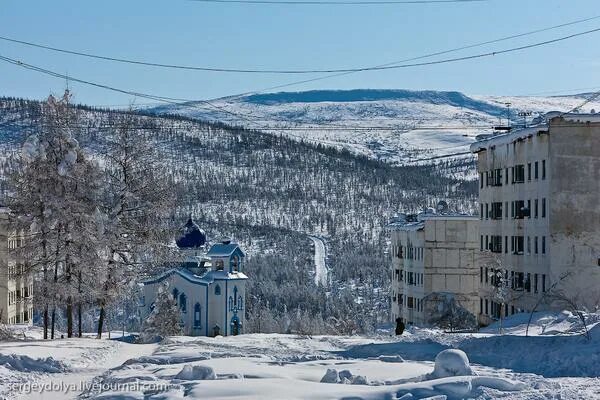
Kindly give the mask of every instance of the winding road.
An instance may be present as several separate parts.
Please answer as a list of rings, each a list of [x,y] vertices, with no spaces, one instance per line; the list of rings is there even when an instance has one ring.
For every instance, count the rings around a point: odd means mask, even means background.
[[[314,259],[315,267],[315,284],[318,285],[327,286],[328,282],[328,272],[326,264],[326,251],[324,242],[321,238],[314,236],[309,235],[310,239],[313,241],[315,249]]]

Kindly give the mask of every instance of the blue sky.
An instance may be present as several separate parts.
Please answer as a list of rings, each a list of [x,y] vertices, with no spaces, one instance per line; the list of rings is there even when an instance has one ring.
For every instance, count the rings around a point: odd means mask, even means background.
[[[600,14],[596,0],[492,0],[482,3],[357,6],[302,6],[211,4],[182,0],[54,1],[4,0],[0,5],[0,35],[70,49],[110,56],[168,63],[205,66],[243,68],[343,68],[375,65],[554,25]],[[472,94],[514,95],[600,86],[600,32],[548,46],[491,58],[418,68],[358,73],[291,87],[285,90],[377,88],[457,90]],[[0,41],[0,54],[72,76],[135,91],[185,99],[207,99],[261,89],[321,75],[300,76],[228,74],[159,69],[92,60],[35,49]],[[64,89],[65,81],[0,63],[0,94],[40,99]],[[522,45],[600,27],[599,20],[448,55],[458,56]],[[77,102],[102,105],[121,105],[131,102],[133,97],[72,83]]]

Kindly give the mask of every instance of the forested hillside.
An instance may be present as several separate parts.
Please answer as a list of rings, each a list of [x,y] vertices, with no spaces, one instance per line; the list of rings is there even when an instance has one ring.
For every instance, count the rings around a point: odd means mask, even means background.
[[[458,161],[411,167],[399,167],[328,147],[301,142],[280,135],[247,130],[242,128],[190,120],[174,116],[157,117],[133,114],[131,128],[144,133],[160,150],[161,162],[168,167],[170,184],[177,196],[177,205],[172,214],[172,225],[182,225],[191,212],[213,242],[228,236],[242,243],[248,254],[247,271],[250,278],[247,308],[247,330],[276,331],[292,330],[319,333],[339,331],[369,331],[379,322],[386,320],[388,309],[389,266],[385,225],[393,214],[400,211],[416,211],[426,206],[432,206],[440,199],[446,199],[452,207],[462,211],[472,210],[477,188],[475,184],[449,172],[464,171],[471,161]],[[9,153],[17,149],[27,134],[43,127],[37,123],[40,119],[38,102],[3,97],[0,101],[0,136],[3,151],[2,172],[10,169]],[[95,155],[122,112],[78,106],[79,124],[72,127],[84,149]],[[313,244],[306,234],[317,234],[326,240],[330,276],[328,287],[317,287],[314,282]]]

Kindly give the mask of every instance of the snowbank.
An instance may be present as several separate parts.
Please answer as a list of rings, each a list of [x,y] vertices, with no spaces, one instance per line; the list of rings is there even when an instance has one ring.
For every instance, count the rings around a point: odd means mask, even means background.
[[[21,372],[33,372],[56,373],[67,371],[67,368],[64,363],[58,361],[51,357],[43,358],[32,358],[26,355],[18,355],[13,354],[9,355],[0,355],[0,365],[2,365],[8,369]]]
[[[175,379],[184,380],[212,380],[216,379],[216,375],[214,371],[211,367],[203,365],[185,365],[183,369],[175,376]]]

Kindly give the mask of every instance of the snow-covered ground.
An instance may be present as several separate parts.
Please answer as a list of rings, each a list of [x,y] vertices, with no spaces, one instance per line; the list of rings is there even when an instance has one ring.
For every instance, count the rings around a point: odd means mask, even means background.
[[[328,272],[326,264],[326,252],[325,245],[322,239],[318,237],[314,236],[309,236],[314,244],[314,252],[315,274],[315,284],[320,284],[325,287],[327,286],[328,282]]]
[[[497,335],[498,326],[493,326],[472,334],[448,334],[432,329],[410,329],[400,338],[383,331],[373,337],[309,336],[271,334],[251,334],[234,337],[171,337],[156,345],[140,345],[96,339],[22,340],[0,344],[0,387],[5,398],[61,398],[126,399],[369,399],[460,399],[464,398],[529,400],[538,399],[600,399],[600,314],[587,315],[590,340],[580,334],[582,326],[576,315],[539,313],[534,316],[529,338],[525,336],[528,315],[517,315],[504,321],[505,335]],[[27,382],[30,387],[63,390],[36,394],[19,393]],[[465,361],[463,351],[470,360],[470,367]],[[65,392],[72,384],[74,390]]]
[[[517,115],[522,111],[532,112],[528,122],[535,116],[551,111],[568,111],[582,104],[590,95],[585,93],[567,96],[468,96],[457,92],[392,90],[374,90],[366,89],[345,91],[325,90],[318,91],[273,93],[227,98],[211,102],[213,106],[208,106],[204,103],[192,103],[156,107],[152,111],[158,113],[172,113],[205,120],[219,121],[248,127],[350,150],[357,153],[393,162],[404,163],[444,155],[466,152],[477,135],[492,132],[492,126],[506,124],[507,112],[506,104],[511,103],[510,113],[513,124],[523,124],[523,119]],[[581,111],[588,112],[592,109],[600,110],[600,101],[596,100],[585,105]]]

